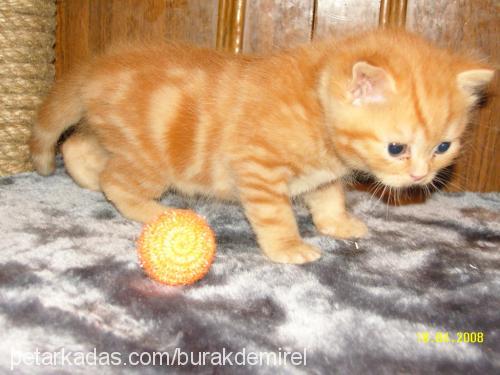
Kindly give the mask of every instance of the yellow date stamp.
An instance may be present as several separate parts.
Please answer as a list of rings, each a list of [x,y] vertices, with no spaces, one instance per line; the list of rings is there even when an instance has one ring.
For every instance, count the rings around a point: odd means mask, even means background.
[[[447,332],[441,332],[439,331],[434,333],[427,331],[417,332],[417,342],[422,343],[441,343],[458,344],[462,343],[473,344],[482,344],[485,340],[485,336],[484,332],[478,331],[469,331]]]

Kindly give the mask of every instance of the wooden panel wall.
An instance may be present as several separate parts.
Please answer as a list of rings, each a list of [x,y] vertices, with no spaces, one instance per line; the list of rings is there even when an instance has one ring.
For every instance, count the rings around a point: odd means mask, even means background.
[[[350,32],[364,30],[377,27],[378,21],[380,5],[379,0],[359,0],[355,1],[335,0],[321,0],[317,3],[315,28],[313,35],[314,39],[321,38],[330,35],[338,35],[346,32]]]
[[[287,1],[275,0],[251,0],[247,2],[247,8],[245,21],[244,42],[243,51],[262,53],[303,43],[310,42],[313,25],[314,9],[314,1],[292,0]]]
[[[58,24],[56,40],[56,75],[59,76],[80,60],[103,50],[103,48],[114,42],[126,39],[147,38],[163,38],[173,40],[180,40],[208,47],[215,47],[216,39],[218,0],[57,0],[57,18]]]
[[[325,37],[383,25],[405,25],[409,29],[425,35],[443,46],[468,49],[477,48],[490,57],[492,62],[498,65],[500,49],[499,41],[500,7],[498,0],[359,0],[353,1],[335,0],[97,0],[58,0],[58,24],[56,48],[56,75],[59,76],[80,60],[102,50],[105,46],[118,40],[145,37],[181,40],[204,46],[250,53],[263,53]],[[467,139],[469,144],[456,166],[455,178],[449,186],[449,190],[500,191],[500,161],[499,110],[500,82],[498,74],[492,90],[497,93],[477,115]]]
[[[287,48],[314,40],[357,30],[362,30],[377,27],[378,21],[380,4],[378,0],[360,0],[349,2],[342,0],[321,0],[317,1],[293,0],[284,1],[278,0],[253,0],[247,2],[244,36],[244,43],[243,52],[255,52],[259,53],[272,51],[282,48]]]

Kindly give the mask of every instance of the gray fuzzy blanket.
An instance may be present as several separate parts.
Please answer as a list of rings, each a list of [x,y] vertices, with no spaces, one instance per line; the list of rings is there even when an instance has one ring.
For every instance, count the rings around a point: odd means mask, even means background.
[[[168,195],[163,202],[178,207],[190,207],[206,217],[217,235],[218,254],[209,274],[194,286],[174,287],[159,285],[148,279],[139,267],[134,245],[142,225],[123,219],[100,193],[82,190],[59,168],[56,175],[46,178],[30,173],[0,179],[0,373],[33,374],[129,374],[184,373],[251,374],[482,373],[500,373],[500,194],[436,194],[424,204],[392,207],[377,203],[367,193],[353,192],[347,197],[352,211],[367,222],[371,231],[368,238],[355,242],[337,240],[317,235],[307,211],[298,203],[297,213],[303,237],[325,250],[320,261],[303,266],[272,264],[260,253],[240,206]],[[205,365],[198,364],[205,354]]]

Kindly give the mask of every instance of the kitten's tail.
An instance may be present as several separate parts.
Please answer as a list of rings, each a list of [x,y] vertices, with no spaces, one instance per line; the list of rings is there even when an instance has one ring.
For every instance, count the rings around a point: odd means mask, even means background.
[[[56,83],[48,96],[42,104],[38,112],[36,120],[33,127],[29,145],[33,164],[37,172],[42,175],[48,175],[54,172],[55,166],[55,150],[57,142],[62,133],[67,129],[78,122],[83,116],[84,112],[84,107],[81,94],[81,88],[84,81],[84,75],[82,70],[76,74],[70,76]]]

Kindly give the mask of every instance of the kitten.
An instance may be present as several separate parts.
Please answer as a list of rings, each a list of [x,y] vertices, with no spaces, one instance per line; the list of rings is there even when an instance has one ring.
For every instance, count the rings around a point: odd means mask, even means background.
[[[416,36],[400,31],[378,30],[343,39],[320,42],[264,57],[238,56],[173,44],[128,48],[108,52],[58,82],[42,106],[32,133],[31,148],[33,162],[40,175],[53,173],[55,145],[62,132],[84,117],[84,124],[61,146],[67,169],[80,186],[102,192],[128,218],[146,223],[166,209],[157,200],[169,187],[188,194],[202,194],[224,199],[239,199],[264,253],[274,262],[305,263],[320,258],[320,250],[301,240],[290,201],[291,197],[303,195],[319,232],[339,238],[362,237],[367,231],[366,225],[345,210],[342,178],[355,169],[372,173],[381,183],[394,187],[429,184],[440,169],[451,164],[460,150],[460,137],[465,128],[469,111],[477,99],[477,94],[493,77],[494,71],[482,62],[437,48]]]

